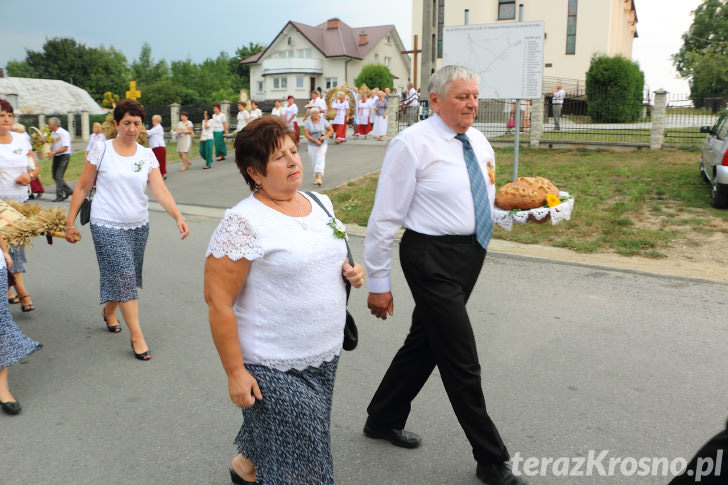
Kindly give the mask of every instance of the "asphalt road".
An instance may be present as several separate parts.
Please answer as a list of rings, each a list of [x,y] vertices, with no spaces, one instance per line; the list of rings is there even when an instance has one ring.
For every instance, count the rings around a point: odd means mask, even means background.
[[[227,470],[242,415],[228,400],[226,380],[210,337],[202,291],[203,253],[223,210],[249,194],[229,160],[203,173],[197,160],[192,172],[178,173],[172,164],[168,183],[191,223],[191,237],[180,242],[172,218],[153,209],[140,302],[141,321],[154,358],[145,364],[132,357],[126,327],[119,335],[106,332],[98,303],[98,273],[88,226],[81,228],[83,240],[74,246],[58,239],[50,246],[40,238],[29,251],[26,280],[38,310],[24,314],[16,304],[10,309],[20,327],[46,347],[9,371],[11,389],[25,409],[17,416],[0,415],[0,484],[229,484]],[[469,305],[483,369],[483,382],[488,408],[512,454],[524,457],[582,457],[608,450],[608,458],[688,457],[724,425],[728,410],[724,319],[726,304],[724,284],[495,254],[489,255]],[[340,484],[476,484],[474,460],[436,372],[415,401],[407,428],[422,434],[423,446],[407,451],[361,435],[366,405],[409,327],[412,302],[395,255],[393,281],[396,314],[385,322],[368,314],[365,290],[354,291],[349,305],[360,330],[360,347],[342,355],[336,382],[332,421],[332,439],[336,481]],[[357,167],[348,177],[377,169],[384,149],[348,146],[331,148],[327,184],[345,179],[346,165]],[[666,484],[670,477],[615,475],[560,478],[548,466],[546,475],[529,478],[534,484]],[[361,261],[364,240],[352,236],[353,255]]]

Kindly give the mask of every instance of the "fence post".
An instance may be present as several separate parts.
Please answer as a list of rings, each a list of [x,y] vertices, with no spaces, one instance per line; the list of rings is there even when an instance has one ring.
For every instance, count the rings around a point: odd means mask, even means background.
[[[176,130],[177,125],[179,121],[179,116],[180,104],[176,103],[170,104],[170,130]]]
[[[82,141],[87,142],[90,136],[89,133],[89,112],[84,109],[81,113]]]
[[[67,113],[67,129],[70,135],[71,139],[75,138],[74,116],[74,112],[70,111],[68,112]]]
[[[390,139],[395,137],[398,133],[398,115],[400,107],[399,102],[399,97],[390,94],[388,101],[388,107],[387,111],[388,115],[387,124],[387,137]]]
[[[38,117],[38,128],[41,129],[46,126],[46,116],[43,114],[39,114]]]
[[[535,149],[539,146],[541,137],[543,132],[544,122],[544,108],[545,98],[543,94],[540,98],[533,99],[531,109],[531,121],[530,142],[530,146]]]
[[[657,150],[661,149],[664,141],[664,134],[666,122],[667,91],[660,89],[655,92],[655,99],[652,114],[652,126],[650,140],[650,150]]]

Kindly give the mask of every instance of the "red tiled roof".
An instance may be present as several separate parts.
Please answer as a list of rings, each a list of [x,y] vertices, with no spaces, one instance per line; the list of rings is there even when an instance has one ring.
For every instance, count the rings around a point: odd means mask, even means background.
[[[342,56],[361,59],[389,32],[393,29],[393,25],[357,27],[351,27],[342,21],[339,21],[340,27],[328,29],[328,21],[314,27],[290,20],[276,37],[277,38],[285,29],[289,23],[295,28],[315,47],[326,57],[337,57]],[[265,50],[246,59],[241,61],[242,64],[257,63],[269,48]],[[358,45],[361,31],[365,31],[368,37],[366,45]]]

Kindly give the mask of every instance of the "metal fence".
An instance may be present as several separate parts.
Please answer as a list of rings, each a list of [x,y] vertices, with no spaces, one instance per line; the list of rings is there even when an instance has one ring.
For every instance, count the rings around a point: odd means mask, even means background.
[[[560,118],[560,129],[556,128],[551,94],[544,95],[541,99],[521,100],[520,141],[529,144],[532,136],[538,138],[539,143],[550,144],[589,144],[609,146],[614,145],[649,147],[653,128],[652,112],[654,107],[654,94],[645,88],[642,100],[615,99],[610,101],[623,107],[627,104],[631,112],[636,113],[633,120],[628,122],[615,122],[595,119],[595,112],[589,110],[590,101],[585,92],[583,85],[575,85],[573,92],[567,92]],[[695,108],[688,95],[668,93],[665,118],[664,147],[694,148],[702,145],[706,135],[700,132],[701,126],[712,126],[716,121],[718,115],[707,108]],[[491,142],[513,142],[515,135],[514,116],[516,99],[481,99],[479,103],[479,111],[473,126],[484,133]],[[428,101],[424,98],[420,103],[418,120],[425,119],[431,115]],[[400,112],[398,127],[400,131],[413,123]],[[541,126],[534,127],[537,118],[541,118]],[[541,114],[533,115],[540,108]],[[544,103],[540,107],[534,103]]]

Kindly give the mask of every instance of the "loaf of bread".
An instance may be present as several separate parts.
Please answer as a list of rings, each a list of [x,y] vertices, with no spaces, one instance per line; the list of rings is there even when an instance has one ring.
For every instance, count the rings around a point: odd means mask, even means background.
[[[506,184],[498,190],[495,200],[495,205],[505,210],[518,209],[530,209],[543,206],[546,202],[546,195],[551,194],[558,196],[559,192],[558,188],[552,184],[549,180],[541,177],[519,177],[513,182]]]

